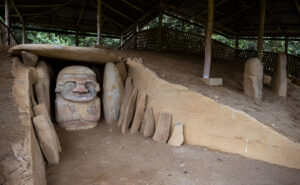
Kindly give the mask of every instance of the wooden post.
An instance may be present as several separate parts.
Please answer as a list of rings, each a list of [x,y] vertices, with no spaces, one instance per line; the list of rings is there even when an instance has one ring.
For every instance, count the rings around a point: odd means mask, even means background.
[[[75,34],[75,45],[78,46],[79,46],[79,40],[78,31],[76,29]]]
[[[239,43],[238,36],[236,36],[235,39],[235,53],[236,59],[238,56]]]
[[[138,38],[137,35],[139,30],[138,26],[138,22],[136,25],[135,34],[135,49],[139,49],[137,47]]]
[[[288,43],[289,37],[287,35],[285,38],[285,53],[288,54]]]
[[[25,44],[26,36],[25,29],[25,25],[23,22],[22,27],[22,44]]]
[[[97,9],[97,45],[101,45],[101,20],[102,16],[101,18],[102,6],[102,0],[98,0]]]
[[[9,4],[8,0],[5,0],[5,23],[8,28],[7,31],[7,36],[6,34],[7,40],[7,41],[6,45],[10,45],[10,29],[9,31],[10,26],[9,11]]]
[[[260,0],[260,25],[258,38],[258,42],[257,49],[258,57],[262,62],[263,46],[263,41],[264,31],[265,15],[265,9],[266,7],[265,0]]]
[[[121,34],[120,37],[120,47],[122,47],[123,43],[123,34]]]
[[[213,29],[213,25],[214,9],[214,0],[208,0],[208,14],[206,30],[205,43],[205,59],[204,63],[203,78],[209,78],[210,71],[211,59],[211,37]]]
[[[158,31],[158,50],[161,51],[162,49],[162,38],[163,40],[162,36],[163,32],[162,34],[163,30],[162,31],[163,27],[163,21],[162,23],[163,15],[163,11],[162,6],[160,6],[159,15]]]

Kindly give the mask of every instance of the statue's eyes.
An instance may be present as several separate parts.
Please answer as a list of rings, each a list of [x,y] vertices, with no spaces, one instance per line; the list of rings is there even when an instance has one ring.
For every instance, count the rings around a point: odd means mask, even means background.
[[[93,82],[86,82],[85,85],[86,88],[95,88],[95,86]]]
[[[64,84],[64,85],[68,87],[76,87],[76,82],[72,81],[69,81]]]

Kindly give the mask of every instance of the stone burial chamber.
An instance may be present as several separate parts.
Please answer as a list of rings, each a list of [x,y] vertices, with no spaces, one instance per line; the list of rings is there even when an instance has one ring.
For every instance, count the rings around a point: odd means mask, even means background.
[[[60,152],[63,152],[56,130],[57,125],[69,131],[74,131],[92,129],[98,125],[99,120],[103,119],[105,123],[115,125],[122,134],[140,134],[146,137],[150,137],[159,144],[166,143],[175,147],[185,144],[205,146],[215,150],[239,154],[251,158],[293,168],[300,168],[300,145],[261,123],[247,114],[221,104],[201,94],[192,91],[184,87],[162,80],[153,72],[144,66],[141,58],[128,58],[122,59],[116,56],[106,49],[33,44],[26,44],[13,47],[9,51],[12,56],[14,80],[13,92],[18,106],[20,119],[28,128],[28,139],[27,144],[30,149],[25,152],[30,158],[29,169],[32,173],[31,177],[40,185],[46,184],[45,177],[45,163],[57,165],[60,161]],[[252,60],[246,65],[245,82],[245,93],[252,98],[261,98],[262,74],[260,61]]]

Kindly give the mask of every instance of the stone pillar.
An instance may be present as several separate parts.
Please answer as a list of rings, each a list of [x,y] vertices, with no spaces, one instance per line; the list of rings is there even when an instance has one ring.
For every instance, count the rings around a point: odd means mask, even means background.
[[[205,59],[204,63],[203,78],[209,78],[210,69],[211,61],[211,37],[213,29],[213,25],[214,7],[214,0],[209,0],[208,3],[208,15],[206,28],[205,43]]]
[[[287,92],[287,74],[286,70],[287,62],[287,56],[285,53],[281,53],[277,55],[276,61],[274,67],[274,69],[272,79],[272,89],[278,96],[282,96],[285,97]]]
[[[244,93],[248,96],[253,99],[260,99],[262,98],[263,78],[263,67],[260,60],[257,58],[251,58],[246,61],[246,62],[244,70]]]

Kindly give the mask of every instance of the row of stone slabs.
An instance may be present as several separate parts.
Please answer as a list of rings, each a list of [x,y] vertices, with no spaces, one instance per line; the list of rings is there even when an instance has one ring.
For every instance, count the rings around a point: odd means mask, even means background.
[[[153,113],[153,109],[150,107],[146,108],[147,106],[147,100],[150,98],[143,92],[138,90],[132,86],[132,78],[128,77],[125,83],[125,91],[120,109],[120,113],[118,121],[116,126],[120,127],[123,134],[130,128],[130,133],[133,134],[139,131],[146,137],[153,136],[153,140],[160,143],[167,143],[173,146],[179,146],[183,143],[184,139],[183,130],[183,124],[181,123],[176,124],[170,137],[169,138],[172,119],[172,114],[167,112],[160,112],[159,115],[157,124],[156,125]]]

